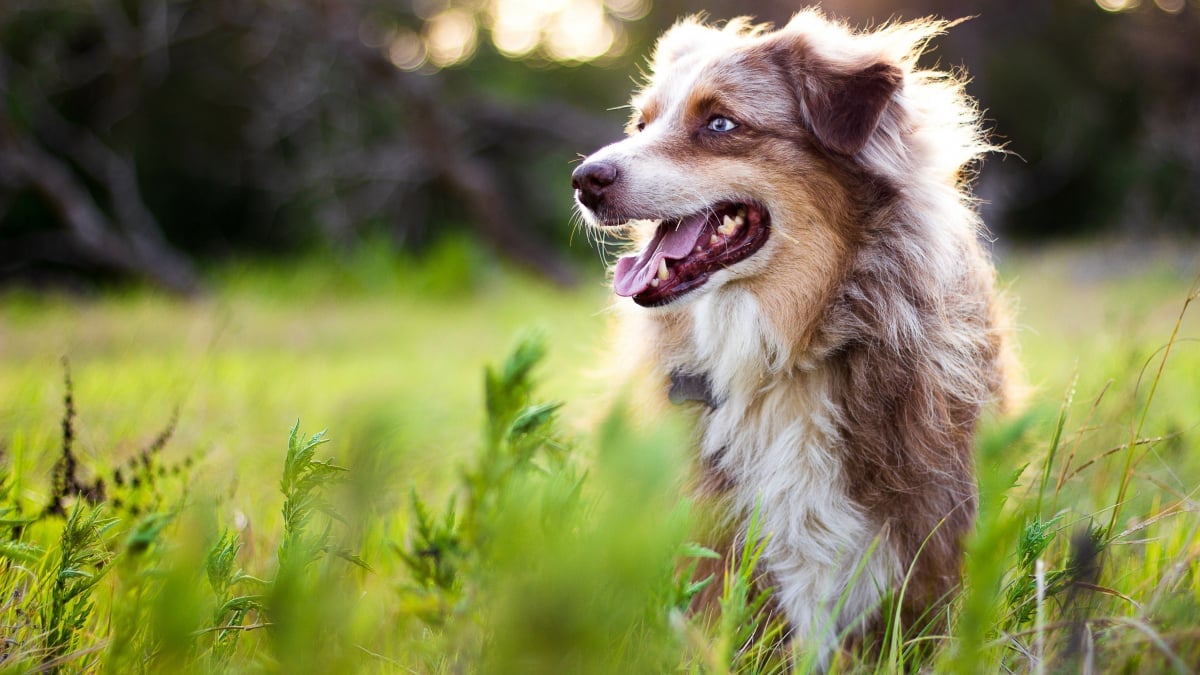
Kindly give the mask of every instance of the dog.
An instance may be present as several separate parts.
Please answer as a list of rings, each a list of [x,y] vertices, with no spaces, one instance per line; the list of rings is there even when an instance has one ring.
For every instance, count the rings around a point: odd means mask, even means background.
[[[890,601],[909,627],[938,617],[960,583],[963,540],[972,527],[978,501],[971,452],[978,419],[989,406],[1002,410],[1013,395],[1015,370],[1006,303],[998,290],[970,186],[978,160],[993,149],[959,75],[919,69],[916,62],[928,43],[952,24],[927,19],[858,32],[814,9],[800,12],[778,31],[741,17],[716,27],[694,17],[678,22],[656,42],[645,83],[633,96],[626,137],[587,156],[571,175],[577,207],[591,228],[629,232],[633,248],[611,268],[621,334],[618,357],[695,415],[697,492],[722,508],[734,533],[724,544],[726,555],[736,555],[756,511],[766,540],[760,571],[791,636],[826,662],[848,635],[864,636],[882,627],[880,607]]]

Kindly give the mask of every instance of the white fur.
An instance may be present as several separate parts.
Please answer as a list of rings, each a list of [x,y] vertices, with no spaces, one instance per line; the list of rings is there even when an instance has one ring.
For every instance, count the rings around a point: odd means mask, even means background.
[[[734,479],[734,513],[727,514],[743,524],[758,507],[767,541],[764,558],[777,590],[775,598],[786,615],[795,636],[816,650],[822,662],[832,653],[845,629],[877,608],[884,593],[897,586],[903,574],[894,552],[881,541],[868,561],[861,560],[879,534],[847,496],[841,462],[832,450],[836,444],[836,408],[830,400],[825,372],[820,369],[785,373],[765,355],[779,352],[773,345],[779,337],[763,318],[753,295],[728,287],[723,292],[705,294],[692,305],[694,353],[675,367],[708,373],[720,406],[702,416],[700,456]]]
[[[682,342],[650,346],[652,366],[661,377],[675,370],[707,374],[719,405],[699,415],[700,459],[731,478],[733,511],[728,516],[743,528],[757,505],[768,539],[764,559],[778,602],[798,639],[815,649],[825,665],[840,636],[876,610],[883,596],[899,588],[905,574],[899,554],[877,524],[850,499],[839,451],[843,446],[825,353],[794,354],[798,336],[782,334],[740,279],[768,273],[782,236],[803,237],[812,214],[795,212],[739,177],[735,167],[705,176],[669,160],[655,149],[668,130],[651,122],[645,131],[602,149],[588,159],[618,163],[634,197],[648,201],[631,208],[645,218],[679,217],[721,202],[753,198],[766,205],[774,219],[771,238],[755,255],[713,275],[703,287],[666,307],[648,310],[620,301],[630,342],[655,340],[660,320],[684,318],[688,328]],[[912,68],[923,42],[946,26],[935,22],[896,25],[859,35],[811,10],[798,14],[780,33],[799,35],[821,60],[852,70],[881,61],[901,65],[905,80],[877,130],[856,158],[872,173],[891,180],[899,189],[897,217],[917,234],[900,244],[908,258],[921,262],[923,296],[937,300],[961,285],[963,275],[991,269],[975,241],[980,225],[968,193],[960,187],[960,171],[988,148],[981,140],[975,112],[956,79]],[[977,390],[979,332],[953,328],[989,315],[987,307],[936,308],[939,313],[962,312],[966,316],[945,316],[935,329],[907,299],[887,297],[877,312],[888,317],[886,340],[925,352],[948,390],[969,392]],[[721,31],[685,21],[658,44],[650,86],[666,105],[660,121],[674,118],[698,76],[731,45],[769,38],[738,21]],[[903,274],[892,259],[878,255],[853,262],[878,269],[880,279]],[[857,326],[847,324],[845,337],[852,337]]]

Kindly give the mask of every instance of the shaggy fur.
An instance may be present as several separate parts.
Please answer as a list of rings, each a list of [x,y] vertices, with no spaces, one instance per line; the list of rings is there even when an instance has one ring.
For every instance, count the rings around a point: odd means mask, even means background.
[[[978,240],[980,224],[967,188],[968,170],[986,150],[975,107],[951,74],[918,70],[915,63],[928,40],[948,26],[936,20],[897,24],[858,33],[809,9],[775,32],[738,18],[719,28],[685,19],[659,39],[645,86],[633,97],[629,137],[592,154],[575,173],[582,213],[596,227],[630,224],[637,247],[647,244],[660,221],[710,211],[719,203],[754,202],[769,213],[769,239],[752,255],[713,272],[702,286],[655,308],[617,299],[622,328],[621,359],[651,376],[664,394],[672,372],[704,377],[712,389],[708,402],[690,402],[697,418],[699,491],[722,505],[737,535],[725,544],[735,548],[757,503],[769,534],[763,571],[793,635],[828,659],[842,634],[871,630],[882,602],[909,580],[901,604],[908,624],[935,615],[959,583],[962,539],[972,526],[977,500],[971,454],[975,426],[984,406],[1007,399],[1008,350],[1005,312],[994,289],[994,271]],[[731,131],[714,132],[706,125],[719,116],[737,123]]]

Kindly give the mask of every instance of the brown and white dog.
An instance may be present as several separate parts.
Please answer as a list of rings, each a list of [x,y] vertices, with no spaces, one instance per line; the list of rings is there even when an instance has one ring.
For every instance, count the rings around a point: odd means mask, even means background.
[[[589,155],[572,176],[582,215],[596,228],[628,226],[638,248],[615,264],[613,282],[624,335],[620,359],[643,364],[675,401],[686,400],[697,414],[699,490],[720,501],[743,539],[749,516],[758,504],[767,537],[763,571],[794,636],[827,659],[843,636],[871,628],[885,597],[898,598],[909,622],[935,615],[959,583],[962,540],[973,524],[977,498],[972,461],[973,434],[982,409],[1007,397],[1008,341],[1004,309],[994,289],[994,270],[978,239],[981,227],[967,184],[972,166],[989,147],[983,137],[976,108],[953,75],[916,69],[916,60],[930,38],[948,27],[945,22],[919,21],[858,33],[809,9],[776,31],[738,19],[716,28],[685,19],[658,40],[646,85],[634,95],[628,137]]]

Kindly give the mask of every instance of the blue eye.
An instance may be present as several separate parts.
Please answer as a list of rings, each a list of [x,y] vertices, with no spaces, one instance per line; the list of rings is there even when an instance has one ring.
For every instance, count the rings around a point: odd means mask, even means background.
[[[708,130],[721,133],[731,131],[739,126],[738,124],[727,118],[718,116],[710,119],[706,127]]]

